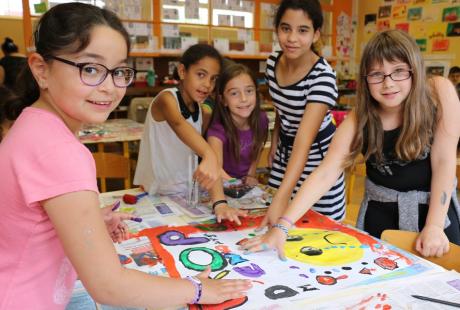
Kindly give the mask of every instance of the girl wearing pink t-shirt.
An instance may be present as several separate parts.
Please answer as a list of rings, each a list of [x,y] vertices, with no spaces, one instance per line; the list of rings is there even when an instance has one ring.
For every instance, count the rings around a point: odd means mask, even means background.
[[[120,220],[130,217],[108,210],[100,211],[94,160],[84,145],[78,141],[77,132],[83,123],[102,123],[119,104],[135,74],[135,70],[127,66],[129,47],[129,36],[119,19],[110,11],[82,3],[67,3],[55,6],[41,17],[34,35],[36,51],[28,57],[28,69],[20,84],[32,89],[24,89],[24,97],[31,106],[24,110],[0,145],[0,169],[4,182],[0,182],[0,232],[0,309],[64,309],[70,297],[77,274],[92,297],[99,303],[147,308],[160,308],[188,303],[212,304],[244,296],[251,282],[239,280],[213,280],[208,278],[209,268],[197,276],[184,279],[156,277],[122,267],[111,241],[124,238],[124,227]]]

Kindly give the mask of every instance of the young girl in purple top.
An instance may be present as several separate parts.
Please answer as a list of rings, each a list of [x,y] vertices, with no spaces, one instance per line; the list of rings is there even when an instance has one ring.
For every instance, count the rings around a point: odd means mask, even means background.
[[[267,136],[268,124],[268,119],[265,113],[260,108],[260,103],[256,80],[253,74],[246,66],[239,64],[230,64],[223,71],[218,82],[216,105],[211,126],[208,130],[208,142],[216,153],[219,161],[223,168],[223,178],[242,178],[248,186],[257,184],[255,173],[257,163]]]

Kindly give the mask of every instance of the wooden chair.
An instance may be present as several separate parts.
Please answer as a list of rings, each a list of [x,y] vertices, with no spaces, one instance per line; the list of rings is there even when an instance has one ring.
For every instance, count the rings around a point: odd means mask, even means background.
[[[130,159],[124,156],[115,153],[95,152],[97,153],[92,153],[95,160],[96,166],[96,174],[100,181],[101,188],[101,192],[107,192],[106,181],[107,178],[120,179],[124,179],[124,189],[129,189],[131,182],[131,174]]]
[[[135,97],[131,99],[128,109],[128,118],[140,123],[144,123],[149,106],[151,102],[152,102],[154,98],[152,97]]]
[[[347,185],[346,190],[346,204],[349,204],[354,190],[355,185],[356,177],[365,177],[366,175],[366,167],[365,163],[358,163],[354,168],[349,171],[348,172],[348,176],[346,181]]]
[[[381,236],[381,239],[406,251],[415,255],[420,256],[420,254],[415,249],[415,241],[419,233],[399,230],[384,230]],[[453,269],[460,273],[460,246],[450,243],[450,248],[449,252],[440,258],[436,257],[423,257],[426,259],[449,270]]]

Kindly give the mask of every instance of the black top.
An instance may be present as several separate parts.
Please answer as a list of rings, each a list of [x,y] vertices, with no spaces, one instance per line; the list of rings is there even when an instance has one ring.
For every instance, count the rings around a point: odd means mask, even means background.
[[[27,64],[27,59],[26,57],[16,56],[6,56],[1,59],[0,60],[0,65],[4,68],[5,74],[4,85],[10,88],[13,88],[15,84],[17,77],[21,71],[23,67]]]
[[[193,102],[194,107],[194,111],[192,112],[189,110],[182,97],[179,90],[178,89],[176,93],[178,99],[181,112],[181,114],[185,119],[189,119],[187,118],[192,117],[193,122],[195,122],[198,120],[199,114],[200,112],[199,107],[197,102]]]
[[[397,128],[389,131],[384,131],[383,154],[383,159],[382,163],[377,163],[373,154],[366,162],[367,175],[373,183],[395,190],[404,192],[412,190],[425,191],[430,191],[431,183],[431,171],[430,150],[427,148],[417,160],[408,162],[397,159],[394,150],[401,128]],[[367,141],[364,141],[363,151],[367,149]]]

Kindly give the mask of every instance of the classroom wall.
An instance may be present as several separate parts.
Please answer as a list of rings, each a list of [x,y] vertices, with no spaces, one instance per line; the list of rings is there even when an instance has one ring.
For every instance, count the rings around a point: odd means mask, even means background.
[[[0,16],[0,44],[4,42],[4,37],[8,37],[12,38],[19,49],[19,52],[25,54],[25,49],[24,40],[23,27],[22,18],[18,17],[10,17]]]
[[[457,20],[452,22],[460,27],[460,1],[456,0],[368,0],[365,1],[359,1],[358,8],[357,55],[358,63],[364,46],[369,40],[373,34],[379,31],[381,24],[385,21],[389,21],[390,28],[395,29],[396,25],[409,27],[409,34],[416,39],[426,39],[426,51],[421,51],[427,64],[448,64],[449,67],[455,65],[460,66],[460,36],[445,36],[449,22],[443,22],[443,13],[445,8],[458,8],[452,11],[457,10]],[[433,51],[433,42],[436,40],[446,43],[448,41],[449,46],[446,50],[438,51]],[[386,18],[379,18],[379,7],[391,5],[390,17]],[[422,11],[421,18],[416,20],[408,20],[408,13],[413,13],[413,8],[421,8]],[[367,14],[376,14],[376,22],[365,25],[365,20]],[[447,72],[443,73],[446,77]]]

